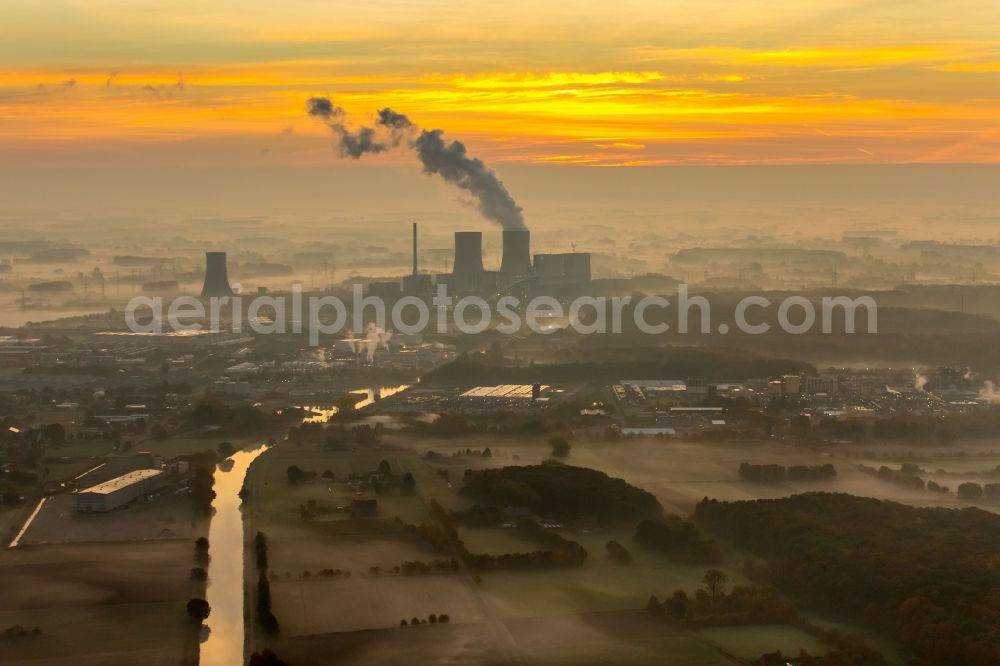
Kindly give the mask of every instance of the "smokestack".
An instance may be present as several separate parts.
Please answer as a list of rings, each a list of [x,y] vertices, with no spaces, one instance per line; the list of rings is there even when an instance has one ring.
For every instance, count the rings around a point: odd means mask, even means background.
[[[503,253],[500,271],[505,283],[509,284],[530,274],[531,270],[530,247],[530,232],[526,230],[516,230],[506,229],[502,231]]]
[[[206,252],[206,268],[203,288],[201,294],[202,298],[229,296],[234,295],[229,283],[227,272],[227,254],[223,252]]]
[[[415,221],[412,225],[412,275],[418,275],[418,265],[417,256],[418,252],[417,239],[417,224]]]
[[[455,242],[455,256],[452,274],[453,278],[452,288],[457,292],[472,290],[479,288],[482,284],[484,275],[484,269],[482,261],[482,232],[455,232],[454,236]]]

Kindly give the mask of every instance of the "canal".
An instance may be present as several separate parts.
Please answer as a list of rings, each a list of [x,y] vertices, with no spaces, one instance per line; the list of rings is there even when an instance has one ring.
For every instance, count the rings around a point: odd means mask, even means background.
[[[210,521],[209,538],[211,559],[208,568],[209,581],[207,591],[207,598],[211,611],[206,623],[209,631],[206,641],[200,645],[200,662],[201,666],[235,666],[243,663],[244,655],[244,535],[239,493],[250,465],[267,447],[262,444],[254,449],[242,450],[233,454],[230,459],[216,468],[214,489],[216,494],[213,504],[214,513]]]

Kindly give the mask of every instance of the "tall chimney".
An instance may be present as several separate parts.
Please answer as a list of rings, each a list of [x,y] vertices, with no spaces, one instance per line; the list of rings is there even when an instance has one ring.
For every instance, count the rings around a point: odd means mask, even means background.
[[[202,298],[229,296],[234,295],[229,283],[227,272],[227,256],[225,252],[206,252],[206,268],[203,287],[201,294]]]
[[[412,225],[412,275],[418,275],[418,262],[417,257],[418,253],[417,238],[417,224],[415,221]]]
[[[502,230],[503,253],[500,271],[504,282],[509,284],[530,274],[531,270],[530,249],[530,232],[526,230]]]
[[[452,288],[457,292],[477,289],[482,286],[484,275],[484,269],[482,261],[482,232],[455,232],[455,256],[452,274],[453,280]]]

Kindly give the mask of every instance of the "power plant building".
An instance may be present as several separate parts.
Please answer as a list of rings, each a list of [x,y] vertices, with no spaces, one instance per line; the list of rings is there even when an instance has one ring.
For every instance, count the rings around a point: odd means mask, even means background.
[[[534,256],[534,267],[540,286],[556,286],[560,285],[585,283],[591,281],[591,253],[562,253],[560,254],[539,254]]]
[[[537,287],[555,287],[581,285],[591,281],[591,253],[536,254],[532,262],[530,243],[531,238],[528,230],[502,230],[502,261],[498,272],[485,270],[483,262],[483,232],[464,231],[454,232],[454,261],[451,273],[438,273],[433,280],[430,275],[417,273],[417,226],[413,224],[413,271],[403,279],[401,292],[405,294],[426,295],[433,291],[433,285],[447,285],[449,294],[456,297],[469,293],[485,295],[508,288],[519,283],[525,283],[530,291],[532,282]],[[393,288],[386,285],[370,284],[369,293],[390,297],[397,296]]]
[[[151,494],[165,485],[165,474],[159,469],[140,469],[80,491],[76,495],[76,510],[83,512],[106,512],[129,503],[134,500]]]

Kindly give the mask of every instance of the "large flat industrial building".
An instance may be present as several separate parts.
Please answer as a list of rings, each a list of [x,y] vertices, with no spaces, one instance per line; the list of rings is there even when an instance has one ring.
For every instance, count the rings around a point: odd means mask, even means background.
[[[128,503],[135,499],[150,494],[164,485],[164,473],[159,469],[142,469],[133,471],[100,484],[79,491],[76,495],[76,510],[83,512],[106,512]]]

